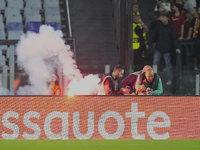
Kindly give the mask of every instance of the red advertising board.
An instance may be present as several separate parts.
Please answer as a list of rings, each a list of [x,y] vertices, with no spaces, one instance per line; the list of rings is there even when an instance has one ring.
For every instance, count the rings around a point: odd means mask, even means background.
[[[200,97],[179,97],[131,96],[85,96],[63,97],[48,97],[36,96],[30,97],[0,97],[0,139],[41,139],[39,138],[48,139],[200,139]]]

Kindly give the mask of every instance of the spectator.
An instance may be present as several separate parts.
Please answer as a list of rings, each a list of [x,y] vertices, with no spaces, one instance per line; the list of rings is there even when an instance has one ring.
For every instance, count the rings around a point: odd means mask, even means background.
[[[123,67],[119,65],[117,65],[116,67],[115,65],[113,72],[103,76],[102,88],[101,89],[98,94],[99,95],[122,95],[127,94],[129,93],[129,89],[123,89],[125,88],[119,89],[118,82],[118,81],[122,76],[123,78],[124,71]]]
[[[163,89],[161,79],[156,73],[155,74],[153,70],[151,67],[149,68],[144,72],[138,75],[135,85],[136,92],[138,95],[142,95],[140,94],[143,93],[142,96],[143,94],[146,95],[161,95],[163,93]],[[149,91],[147,92],[148,87],[150,90],[150,92]],[[152,94],[148,94],[148,92],[151,93]]]
[[[121,84],[123,88],[127,88],[130,89],[130,94],[135,95],[136,90],[135,89],[135,85],[138,75],[144,72],[147,72],[145,71],[149,68],[151,68],[151,67],[147,65],[147,66],[144,67],[143,70],[135,72],[131,74],[127,77],[121,81]]]
[[[143,33],[149,32],[148,31],[148,27],[144,24],[140,18],[140,16],[138,15],[134,15],[133,18],[133,49],[132,53],[134,54],[132,54],[134,57],[132,63],[136,67],[133,67],[137,70],[140,70],[138,65],[143,66],[144,66],[144,55],[143,55],[146,49],[146,43],[147,43],[145,38],[144,37]]]
[[[181,7],[181,5],[177,3],[173,6],[172,11],[173,11],[171,14],[170,12],[163,4],[162,6],[162,3],[158,1],[158,3],[160,6],[161,7],[166,11],[164,12],[170,13],[170,15],[171,15],[171,19],[173,24],[175,28],[177,33],[180,40],[183,39],[184,29],[184,25],[185,21],[184,16],[180,13]]]
[[[172,22],[175,28],[179,38],[181,41],[184,37],[184,28],[185,20],[184,16],[180,13],[181,9],[181,5],[177,3],[173,6],[173,11],[174,13],[172,15]]]
[[[189,12],[190,13],[191,13],[192,9],[197,6],[196,4],[196,0],[183,0],[184,4],[184,8],[186,8]],[[191,15],[192,14],[190,14],[190,15]]]
[[[51,74],[50,79],[50,84],[48,85],[48,89],[51,90],[51,95],[61,95],[61,89],[59,85],[59,79],[58,75],[54,74]]]
[[[183,0],[176,0],[177,5],[178,4],[180,4],[181,8],[180,6],[180,12],[185,18],[185,26],[188,27],[190,20],[190,15],[188,10],[184,8],[184,5]],[[188,32],[187,30],[186,32]],[[185,32],[184,31],[184,33],[185,33]]]
[[[193,56],[194,66],[194,70],[198,70],[198,64],[200,61],[200,55],[199,48],[200,36],[199,32],[200,32],[199,30],[200,26],[200,6],[198,9],[198,15],[196,16],[195,11],[195,10],[193,11],[194,15],[195,15],[191,22],[191,23],[187,39],[190,39],[191,37],[195,39],[194,54],[193,53],[194,58]],[[195,16],[197,17],[196,19]],[[196,9],[195,7],[194,9]]]
[[[139,10],[139,4],[137,3],[133,3],[133,15],[140,15]]]
[[[198,26],[194,26],[199,24],[198,21],[199,21],[198,18],[198,8],[196,7],[194,7],[191,12],[192,17],[193,17],[191,21],[190,20],[190,24],[188,34],[187,39],[189,39],[197,37],[198,30],[196,30],[200,27]]]
[[[149,30],[151,34],[154,30],[156,25],[160,20],[161,12],[159,11],[155,11],[154,14],[154,19],[155,19],[150,25],[150,27]]]
[[[167,11],[171,11],[171,5],[170,0],[155,0],[157,1],[157,5],[155,7],[154,11],[162,11],[160,12],[165,11],[166,8]],[[162,4],[160,5],[164,6],[165,9],[162,9],[164,8],[159,5]]]
[[[163,22],[158,22],[155,29],[154,33],[152,35],[151,41],[155,41],[156,43],[155,51],[154,54],[153,65],[157,65],[158,67],[162,56],[164,57],[165,63],[167,67],[166,69],[167,79],[168,80],[166,84],[169,85],[173,84],[172,83],[172,78],[173,76],[171,64],[171,49],[173,49],[173,45],[176,49],[176,53],[180,53],[180,46],[176,32],[174,27],[169,21],[169,14],[165,12],[166,13],[162,13],[161,17],[161,21]]]

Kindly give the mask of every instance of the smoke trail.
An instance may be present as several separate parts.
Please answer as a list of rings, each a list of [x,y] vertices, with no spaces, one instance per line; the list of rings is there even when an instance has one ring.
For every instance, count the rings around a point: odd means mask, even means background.
[[[12,95],[14,94],[7,89],[3,87],[1,81],[0,83],[0,95]]]
[[[88,84],[85,88],[89,89],[90,93],[94,93],[91,91],[95,90],[95,91],[99,88],[98,84],[100,80],[97,76],[91,75],[87,78],[83,77],[80,71],[77,67],[75,60],[73,58],[73,53],[70,49],[70,45],[66,45],[63,39],[63,35],[61,31],[55,31],[51,26],[42,25],[38,34],[32,32],[28,32],[27,34],[21,36],[21,38],[17,46],[16,51],[18,58],[19,63],[21,68],[23,68],[29,77],[29,85],[20,88],[17,92],[18,95],[47,95],[51,92],[47,90],[47,86],[46,84],[51,74],[55,72],[53,71],[61,66],[63,74],[68,78],[64,78],[69,82],[77,82],[77,88],[79,82],[88,78],[95,78],[96,80],[90,85]],[[88,93],[81,93],[86,95]]]

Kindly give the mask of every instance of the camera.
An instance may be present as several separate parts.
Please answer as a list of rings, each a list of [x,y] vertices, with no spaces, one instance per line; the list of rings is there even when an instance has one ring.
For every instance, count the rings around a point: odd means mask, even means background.
[[[150,88],[148,87],[146,90],[146,94],[148,95],[152,95],[152,92]]]

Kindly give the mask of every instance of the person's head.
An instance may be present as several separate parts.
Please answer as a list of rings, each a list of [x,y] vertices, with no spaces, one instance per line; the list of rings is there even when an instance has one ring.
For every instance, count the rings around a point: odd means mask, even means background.
[[[147,71],[147,69],[152,68],[148,65],[144,66],[144,68],[142,69],[142,73]]]
[[[177,3],[173,5],[172,10],[174,12],[180,12],[182,7],[181,4]]]
[[[115,66],[112,74],[113,74],[115,79],[119,79],[119,78],[123,77],[124,72],[124,68],[122,66],[118,65],[116,66]]]
[[[134,15],[133,18],[133,22],[134,22],[138,23],[140,19],[140,16],[138,15]]]
[[[183,4],[183,0],[176,0],[176,4],[177,3],[183,6],[184,2]]]
[[[153,82],[152,81],[154,78],[154,72],[152,68],[148,68],[145,73],[146,80],[149,82]]]
[[[198,16],[200,16],[200,7],[198,7]]]
[[[49,80],[51,82],[53,82],[57,85],[59,85],[59,76],[56,74],[51,74]]]
[[[137,3],[133,3],[133,13],[137,13],[139,10],[139,4]]]
[[[164,24],[168,24],[169,14],[170,13],[164,12],[161,14],[161,18],[160,19],[163,23]]]
[[[154,15],[155,20],[159,20],[161,16],[161,12],[160,11],[156,11],[155,10]]]
[[[137,0],[133,0],[133,3],[137,3],[139,1]]]
[[[193,17],[197,15],[198,15],[198,8],[197,7],[193,7],[192,11],[191,9],[191,14]]]

